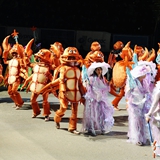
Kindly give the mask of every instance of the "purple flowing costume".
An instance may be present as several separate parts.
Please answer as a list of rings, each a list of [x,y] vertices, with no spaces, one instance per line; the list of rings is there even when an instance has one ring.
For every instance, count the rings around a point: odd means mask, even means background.
[[[110,89],[109,85],[105,82],[105,79],[100,79],[96,76],[93,76],[89,77],[89,82],[90,82],[87,87],[87,92],[85,96],[86,102],[84,109],[83,118],[82,128],[82,132],[89,131],[91,131],[92,133],[96,133],[94,132],[99,131],[105,133],[110,131],[113,126],[114,122],[113,113],[114,113],[114,109],[112,105],[108,102],[108,93]]]
[[[154,88],[152,96],[152,101],[153,99],[151,107],[149,111],[146,115],[147,117],[148,115],[151,119],[150,123],[151,125],[151,131],[153,138],[154,141],[156,141],[156,149],[155,151],[156,155],[160,156],[160,82],[159,80],[156,84],[155,88]]]
[[[128,119],[129,123],[128,136],[128,141],[134,144],[136,144],[139,142],[145,144],[149,138],[149,134],[146,120],[145,119],[145,115],[148,111],[150,106],[148,105],[149,99],[147,91],[145,88],[146,87],[142,85],[138,79],[135,79],[136,85],[137,86],[132,89],[128,89],[128,91],[126,86],[126,88],[125,99],[126,97],[128,107],[127,112],[128,110]]]

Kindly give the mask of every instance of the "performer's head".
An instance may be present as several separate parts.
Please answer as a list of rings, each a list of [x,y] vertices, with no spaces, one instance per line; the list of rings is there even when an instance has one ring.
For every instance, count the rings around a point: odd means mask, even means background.
[[[151,70],[149,66],[143,65],[139,65],[137,66],[131,70],[131,74],[133,78],[134,79],[138,79],[139,81],[143,81],[143,80],[146,76],[147,74],[151,72]]]
[[[101,77],[105,75],[108,71],[108,68],[110,68],[110,65],[108,63],[102,62],[95,62],[93,63],[92,63],[88,69],[88,76],[96,76]]]
[[[114,50],[123,50],[121,49],[125,46],[124,45],[122,41],[117,41],[113,46]]]

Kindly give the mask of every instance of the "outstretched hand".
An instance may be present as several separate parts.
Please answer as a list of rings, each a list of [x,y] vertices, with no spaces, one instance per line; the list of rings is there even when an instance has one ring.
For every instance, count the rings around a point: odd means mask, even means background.
[[[20,89],[21,91],[27,86],[23,84]]]
[[[81,104],[85,105],[85,101],[86,101],[84,97],[82,97],[80,101],[80,105]]]
[[[146,114],[145,113],[145,118],[147,122],[148,124],[149,122],[151,118],[151,117]]]

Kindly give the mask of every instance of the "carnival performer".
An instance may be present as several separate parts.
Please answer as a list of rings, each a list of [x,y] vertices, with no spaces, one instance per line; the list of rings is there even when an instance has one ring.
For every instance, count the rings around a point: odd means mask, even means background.
[[[2,49],[0,45],[0,86],[3,85],[4,76],[3,75],[3,66],[2,61],[3,63],[2,58]]]
[[[79,67],[83,61],[82,57],[79,53],[77,48],[75,47],[67,47],[64,51],[64,52],[60,57],[60,61],[61,65],[55,69],[53,79],[53,81],[49,83],[45,86],[43,88],[39,93],[45,93],[49,91],[50,93],[50,88],[52,88],[52,92],[53,91],[58,89],[58,94],[57,96],[60,102],[60,107],[55,113],[54,120],[56,124],[56,128],[60,130],[60,124],[61,120],[64,115],[69,103],[71,104],[71,115],[69,119],[69,124],[68,131],[75,134],[79,134],[80,133],[77,129],[77,118],[78,106],[79,102],[83,101],[84,100],[83,95],[85,94],[85,90],[82,83],[81,72],[79,68]]]
[[[92,63],[97,62],[104,62],[104,55],[102,51],[99,50],[101,50],[101,46],[99,42],[95,41],[91,43],[91,48],[90,46],[91,51],[89,52],[88,53],[85,58],[84,61],[84,63],[82,67],[82,73],[81,71],[82,75],[82,79],[84,87],[86,87],[86,86],[88,82],[88,75],[86,71],[87,69]]]
[[[3,74],[3,67],[1,63],[0,64],[0,82],[1,84],[4,79]]]
[[[148,125],[151,125],[151,131],[152,135],[150,136],[153,136],[153,142],[150,142],[154,144],[155,144],[155,148],[153,148],[153,149],[155,153],[155,155],[160,157],[160,81],[157,81],[156,85],[153,91],[152,98],[152,104],[150,109],[148,113],[146,115],[145,113],[146,121],[151,124]]]
[[[108,58],[108,63],[111,67],[112,70],[114,66],[117,61],[122,60],[122,58],[120,56],[122,50],[124,46],[123,42],[121,41],[116,41],[118,42],[114,43],[113,48],[113,50],[111,50]]]
[[[85,66],[83,67],[87,68],[94,62],[104,62],[104,55],[102,51],[101,50],[101,46],[99,42],[95,41],[91,43],[91,48],[90,46],[91,51],[88,52],[84,60]],[[82,71],[83,73],[83,70]]]
[[[31,104],[33,111],[33,113],[32,118],[36,118],[41,112],[39,105],[37,101],[38,96],[39,96],[38,92],[48,83],[52,81],[51,67],[51,52],[47,49],[41,49],[37,52],[39,53],[34,54],[36,62],[31,64],[32,65],[33,73],[30,77],[27,78],[22,87],[22,89],[28,85],[28,83],[30,83],[26,91],[30,90],[32,92],[30,102],[31,100]],[[44,95],[43,93],[43,114],[45,118],[45,121],[49,121],[49,115],[51,114],[50,109],[50,105],[48,101],[48,97],[49,93],[47,91]]]
[[[113,66],[113,64],[109,62],[113,67],[112,70],[112,77],[110,85],[112,89],[110,93],[113,95],[116,93],[112,92],[115,90],[115,92],[117,88],[120,89],[119,92],[119,94],[113,99],[112,104],[113,105],[115,110],[121,110],[118,107],[118,105],[121,99],[124,97],[125,93],[124,88],[125,88],[126,78],[127,77],[126,72],[126,67],[130,68],[129,69],[133,68],[131,67],[133,62],[132,61],[132,50],[130,46],[130,42],[131,44],[130,40],[123,48],[123,43],[119,42],[119,43],[117,42],[115,46],[116,46],[116,48],[120,47],[122,49],[118,56],[120,56],[122,60],[119,60],[115,62]]]
[[[115,110],[119,110],[118,105],[119,102],[124,95],[124,93],[122,93],[122,96],[120,95],[121,96],[114,94],[118,91],[116,90],[121,88],[115,88],[113,82],[112,76],[113,68],[116,62],[121,61],[119,60],[123,60],[122,59],[120,55],[124,46],[123,42],[121,41],[116,41],[116,43],[114,43],[113,48],[110,52],[108,58],[107,62],[110,66],[110,68],[108,70],[107,78],[110,82],[110,85],[111,89],[110,93],[115,96],[115,98],[112,102],[112,104],[115,108]]]
[[[151,70],[149,66],[143,65],[136,65],[131,71],[127,70],[128,77],[127,78],[125,89],[125,96],[127,103],[128,119],[129,123],[128,136],[128,142],[141,146],[146,144],[146,143],[149,138],[148,130],[147,128],[147,124],[145,120],[145,115],[148,111],[148,109],[149,109],[147,104],[148,96],[148,91],[144,82],[145,79],[147,74],[151,72]]]
[[[107,100],[108,94],[110,89],[109,84],[104,76],[107,72],[110,67],[110,65],[104,62],[93,62],[88,69],[89,83],[86,87],[87,91],[85,95],[85,103],[83,116],[82,131],[84,133],[88,132],[87,133],[93,135],[91,136],[96,136],[96,132],[98,131],[102,134],[104,134],[110,131],[113,126],[114,122],[114,120],[113,116],[114,110],[113,106],[109,103],[108,98]]]
[[[16,42],[13,46],[12,48],[8,42],[9,37],[10,39],[10,35],[4,38],[2,45],[3,47],[3,59],[4,63],[8,65],[8,72],[5,78],[6,80],[5,85],[8,86],[8,93],[10,97],[14,102],[15,104],[13,107],[17,108],[15,109],[20,109],[22,106],[24,102],[19,92],[17,91],[19,86],[21,83],[22,79],[24,79],[27,77],[25,76],[26,70],[23,68],[22,70],[22,65],[21,67],[23,57],[24,57],[25,50],[23,46],[18,43],[18,31],[17,33],[15,29],[14,31],[12,34],[12,35]],[[9,61],[7,58],[9,53],[12,57]]]
[[[63,54],[64,50],[62,43],[58,42],[53,42],[55,43],[50,45],[50,50],[49,48],[50,52],[51,50],[52,56],[51,55],[52,63],[56,66],[54,67],[58,67],[60,64],[60,56]]]
[[[90,58],[88,57],[96,51],[100,51],[101,50],[101,46],[99,42],[98,41],[94,41],[92,42],[90,47],[91,51],[88,52],[85,58],[85,59],[89,59]]]

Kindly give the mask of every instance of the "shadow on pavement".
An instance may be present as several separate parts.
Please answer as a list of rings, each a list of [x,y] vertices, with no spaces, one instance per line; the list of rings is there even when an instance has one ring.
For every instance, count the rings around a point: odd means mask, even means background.
[[[2,97],[4,98],[0,98],[0,103],[13,103],[13,100],[9,97]],[[23,98],[24,104],[26,101],[30,101],[30,99],[28,98]]]

